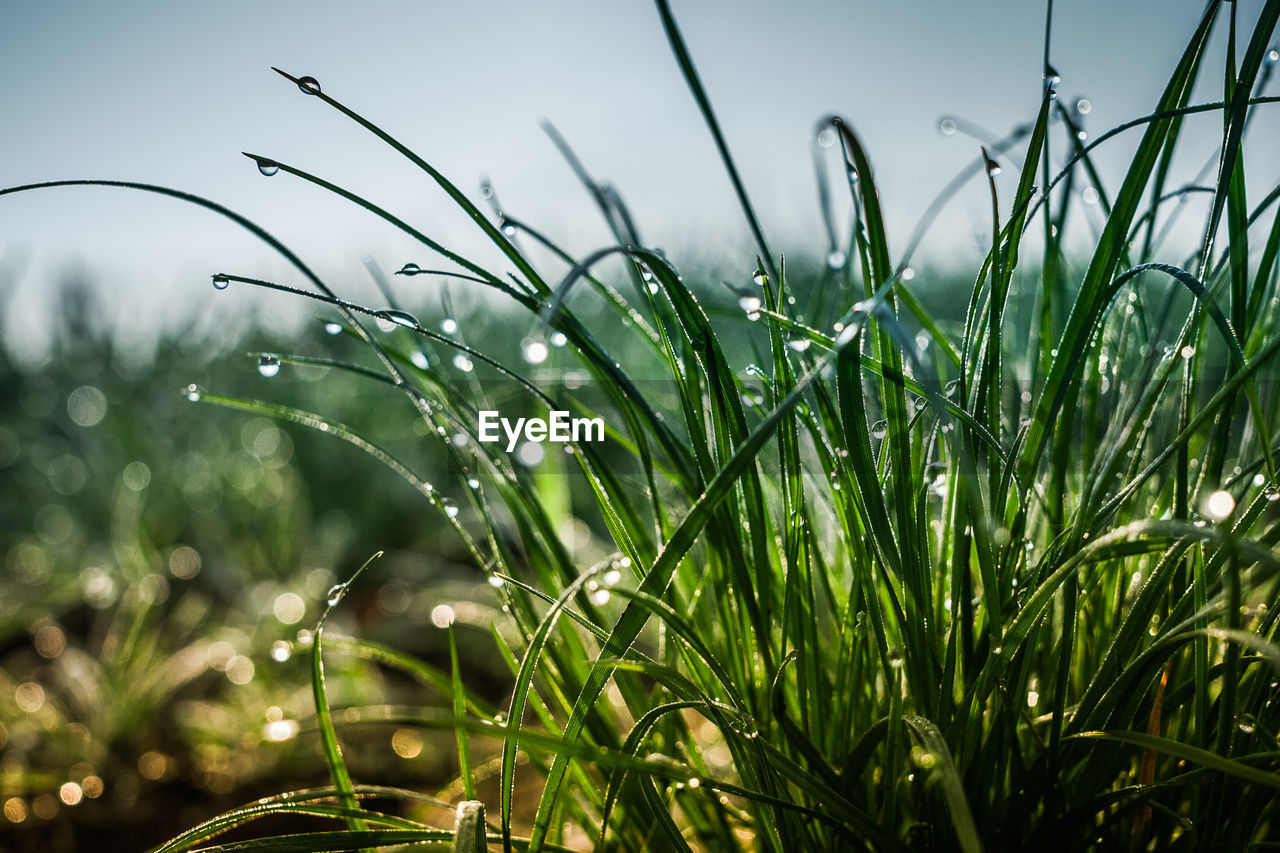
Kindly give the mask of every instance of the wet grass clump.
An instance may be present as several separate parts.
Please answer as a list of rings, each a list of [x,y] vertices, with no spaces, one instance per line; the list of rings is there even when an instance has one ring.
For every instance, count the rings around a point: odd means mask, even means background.
[[[159,850],[189,850],[261,816],[312,816],[332,824],[238,842],[235,849],[322,851],[426,842],[507,849],[766,849],[771,850],[1264,849],[1277,842],[1278,511],[1276,374],[1280,189],[1250,200],[1246,191],[1246,129],[1253,110],[1266,108],[1280,2],[1264,3],[1247,39],[1236,44],[1238,4],[1209,4],[1150,113],[1085,143],[1079,131],[1085,107],[1061,103],[1047,55],[1039,110],[1009,137],[977,150],[971,171],[990,197],[993,244],[950,317],[930,309],[930,278],[909,266],[928,224],[900,244],[886,232],[871,157],[850,122],[824,118],[813,140],[828,224],[839,192],[854,212],[847,234],[832,226],[817,269],[788,265],[767,241],[666,2],[658,2],[663,25],[725,166],[758,249],[753,279],[698,292],[672,259],[640,242],[624,202],[562,147],[614,233],[616,244],[580,258],[505,210],[486,211],[433,166],[310,79],[279,72],[317,102],[362,126],[421,169],[501,252],[512,273],[472,262],[371,201],[278,159],[248,154],[265,174],[304,180],[362,206],[442,259],[443,273],[409,262],[381,308],[348,302],[260,227],[209,201],[182,196],[245,225],[293,263],[299,278],[286,284],[220,270],[215,286],[287,289],[331,307],[330,328],[351,343],[351,359],[267,353],[258,360],[264,374],[323,365],[334,384],[377,383],[416,414],[418,441],[447,466],[429,480],[375,436],[325,413],[191,386],[189,398],[303,426],[355,445],[389,467],[422,496],[426,523],[457,536],[500,619],[460,618],[465,602],[442,595],[430,611],[452,654],[435,664],[357,637],[324,639],[319,626],[291,650],[309,656],[315,715],[301,729],[321,745],[331,784],[244,806],[193,828]],[[351,773],[340,743],[368,726],[450,733],[457,783],[436,800]],[[510,308],[496,332],[422,320],[396,298],[424,274],[494,291]],[[606,421],[609,441],[504,447],[478,440],[479,411],[540,415],[555,409]],[[421,702],[335,705],[326,689],[324,662],[355,653],[430,686]],[[1199,114],[1223,125],[1213,181],[1204,187],[1170,183],[1184,123]],[[1100,181],[1091,153],[1123,132],[1139,139],[1119,187]],[[500,699],[485,697],[457,650],[480,645],[510,673]],[[1103,215],[1086,257],[1064,251],[1083,204]],[[1194,194],[1204,218],[1195,246],[1164,240]],[[1225,70],[1203,61],[1214,25],[1229,28]],[[1222,82],[1222,102],[1190,104],[1201,77]],[[327,595],[326,615],[362,582],[355,576]],[[527,247],[562,263],[542,270]]]

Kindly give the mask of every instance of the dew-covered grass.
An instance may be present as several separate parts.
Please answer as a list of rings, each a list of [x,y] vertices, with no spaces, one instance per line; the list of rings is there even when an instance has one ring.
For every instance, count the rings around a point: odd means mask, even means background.
[[[133,185],[202,205],[249,228],[295,266],[290,283],[219,269],[212,282],[231,298],[248,286],[290,290],[323,310],[324,354],[255,353],[263,377],[324,369],[323,387],[377,393],[377,413],[223,392],[216,372],[181,390],[222,424],[263,417],[357,447],[420,495],[422,527],[450,534],[474,581],[463,597],[440,588],[429,617],[447,652],[429,660],[404,651],[410,639],[324,632],[379,565],[348,555],[349,579],[320,595],[324,615],[284,655],[309,662],[312,710],[289,735],[318,746],[331,776],[327,786],[285,793],[210,817],[158,850],[200,849],[235,828],[234,849],[318,851],[434,843],[464,849],[770,850],[1269,849],[1277,844],[1280,482],[1277,478],[1277,190],[1249,199],[1244,177],[1274,149],[1245,132],[1253,109],[1268,109],[1279,1],[1264,2],[1236,42],[1238,4],[1210,4],[1149,113],[1086,141],[1079,132],[1089,105],[1059,101],[1048,54],[1040,109],[1004,140],[988,140],[937,203],[978,184],[989,197],[993,245],[978,269],[939,274],[910,265],[927,232],[887,234],[872,162],[851,122],[829,117],[812,139],[829,239],[788,257],[767,240],[666,1],[657,2],[662,22],[757,247],[754,278],[722,285],[641,242],[620,194],[594,178],[551,130],[615,237],[613,245],[579,255],[496,203],[491,186],[472,196],[315,80],[279,72],[321,108],[367,129],[453,200],[505,259],[501,268],[477,264],[362,196],[265,153],[246,154],[274,181],[297,179],[348,199],[423,244],[393,277],[374,271],[386,304],[354,304],[260,227],[213,203],[161,187]],[[363,776],[352,744],[367,729],[447,735],[455,782],[431,793]],[[555,409],[605,420],[607,441],[517,447],[478,441],[480,411],[533,416]],[[334,700],[324,673],[357,658],[423,685],[402,702]],[[489,290],[504,308],[488,328],[419,306],[422,282]],[[1183,121],[1202,112],[1223,130],[1206,185],[1176,186],[1175,154],[1198,161],[1211,152],[1181,150]],[[1103,183],[1091,154],[1123,134],[1135,147],[1122,182]],[[1065,251],[1085,206],[1100,224],[1084,256]],[[1199,243],[1168,240],[1170,220],[1199,216]],[[1205,45],[1225,28],[1227,68],[1206,66]],[[1222,102],[1190,103],[1199,80],[1222,81]],[[469,661],[480,658],[502,670],[498,695]],[[833,225],[838,204],[854,211],[847,234]],[[948,117],[940,132],[964,135],[965,123]]]

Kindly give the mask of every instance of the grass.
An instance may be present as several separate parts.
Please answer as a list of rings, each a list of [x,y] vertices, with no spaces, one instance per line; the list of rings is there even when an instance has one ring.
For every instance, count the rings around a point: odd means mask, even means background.
[[[1272,40],[1280,2],[1264,2],[1247,38],[1236,44],[1238,4],[1210,3],[1150,114],[1083,144],[1080,111],[1057,100],[1046,42],[1046,90],[1031,123],[974,161],[991,199],[993,243],[958,311],[929,310],[928,282],[907,272],[922,231],[897,255],[885,228],[870,155],[848,121],[824,120],[814,141],[835,264],[798,274],[770,249],[666,1],[657,2],[663,27],[718,149],[759,251],[756,279],[729,296],[694,288],[665,256],[640,244],[623,201],[591,177],[557,136],[618,242],[580,259],[505,211],[491,216],[435,168],[311,80],[279,72],[317,102],[364,127],[418,167],[463,210],[516,270],[508,277],[455,253],[369,200],[277,159],[250,153],[260,166],[348,198],[445,258],[468,283],[493,289],[525,318],[525,341],[471,346],[404,311],[388,285],[385,309],[347,303],[267,232],[219,205],[162,188],[134,185],[204,205],[254,231],[297,267],[302,288],[220,271],[214,283],[286,288],[329,305],[361,362],[270,354],[266,366],[324,363],[338,383],[374,383],[407,399],[448,479],[433,483],[371,437],[323,413],[192,387],[189,398],[309,427],[353,444],[390,467],[423,497],[432,524],[452,531],[500,600],[504,618],[483,636],[442,601],[432,613],[452,652],[442,667],[350,637],[341,646],[439,689],[440,703],[329,707],[318,627],[309,637],[318,736],[332,786],[282,795],[219,815],[157,849],[192,850],[234,827],[243,837],[221,849],[323,851],[432,842],[461,849],[1007,850],[1012,849],[1263,850],[1278,844],[1278,623],[1277,328],[1278,189],[1251,203],[1245,188],[1245,129],[1276,64]],[[393,724],[449,732],[456,742],[458,823],[410,789],[371,788],[349,772],[341,743],[364,726]],[[478,410],[600,414],[612,430],[608,443],[574,445],[531,466],[475,439]],[[1214,181],[1206,187],[1171,185],[1184,120],[1200,112],[1222,120]],[[463,642],[505,662],[512,685],[499,704],[486,700],[457,653]],[[1090,155],[1125,130],[1141,136],[1120,187],[1102,184]],[[1169,246],[1169,221],[1191,215],[1190,197],[1205,201],[1200,245]],[[332,821],[328,828],[253,834],[252,820],[288,814]],[[854,224],[843,236],[831,224],[831,186],[848,191]],[[1066,254],[1067,234],[1091,221],[1099,225],[1086,258]],[[1223,102],[1191,105],[1193,87],[1222,74]],[[1205,45],[1227,28],[1226,69],[1206,68]],[[359,582],[354,576],[329,594],[329,611]],[[570,534],[577,523],[595,534],[584,548]],[[544,255],[563,263],[554,275],[533,262]]]

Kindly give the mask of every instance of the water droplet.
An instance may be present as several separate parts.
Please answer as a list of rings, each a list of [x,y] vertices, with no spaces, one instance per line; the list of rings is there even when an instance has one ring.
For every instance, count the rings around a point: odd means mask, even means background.
[[[872,425],[870,433],[873,438],[879,440],[884,438],[887,432],[887,420],[882,419],[876,422]]]
[[[415,350],[410,353],[410,362],[416,367],[421,370],[425,370],[428,368],[429,364],[427,356],[420,350]]]
[[[394,324],[411,329],[416,329],[419,325],[417,320],[411,313],[396,309],[386,309],[376,312],[379,319],[384,319]]]
[[[994,160],[987,156],[985,163],[987,175],[993,177],[999,175],[1002,170],[1000,165]]]
[[[288,641],[282,640],[278,640],[272,644],[271,655],[272,659],[278,662],[285,662],[291,657],[292,649],[291,645]]]
[[[270,177],[278,173],[279,169],[279,165],[273,161],[265,159],[257,158],[256,162],[258,170],[264,176]]]
[[[1077,114],[1084,115],[1089,114],[1092,109],[1091,101],[1085,98],[1079,98],[1075,104],[1075,110]]]
[[[467,483],[468,487],[472,489],[479,489],[481,484],[479,480],[475,478],[468,478]]]
[[[1201,506],[1202,513],[1212,521],[1221,521],[1230,516],[1235,507],[1235,500],[1231,493],[1224,490],[1218,490],[1209,495]]]
[[[804,352],[810,347],[812,342],[808,336],[801,332],[797,332],[790,337],[787,342],[789,348],[797,352]]]
[[[1255,730],[1254,725],[1248,722],[1240,722],[1237,727],[1240,732],[1246,735],[1253,734]]]
[[[490,575],[487,579],[488,584],[494,588],[499,588],[505,585],[505,582],[502,578],[495,575]]]
[[[184,391],[184,393],[187,399],[192,402],[197,402],[201,400],[204,390],[201,386],[194,384],[189,384]]]
[[[526,362],[532,365],[536,365],[541,364],[547,360],[549,353],[549,349],[546,343],[540,340],[531,340],[526,343],[523,354]]]
[[[412,262],[404,264],[400,270],[396,271],[396,275],[412,276],[421,274],[425,271],[417,264]]]
[[[452,625],[456,619],[456,612],[452,607],[446,604],[440,604],[433,608],[431,612],[431,619],[433,624],[438,628],[444,629]]]
[[[337,605],[341,600],[346,590],[346,585],[343,583],[339,583],[332,586],[329,590],[326,596],[326,602],[328,606],[332,607]]]
[[[275,376],[280,372],[281,366],[280,358],[276,355],[272,354],[264,354],[259,356],[258,365],[258,371],[263,377],[270,378]]]
[[[313,95],[318,95],[321,91],[320,83],[313,77],[309,76],[305,76],[298,79],[298,87],[304,94]]]
[[[827,266],[833,270],[838,270],[844,267],[847,259],[845,253],[838,249],[833,249],[827,254],[826,259]]]
[[[913,268],[908,266],[903,268],[900,273],[900,280],[905,282],[908,281],[912,281],[916,276],[916,272]]]
[[[833,128],[827,127],[819,131],[816,138],[818,145],[823,148],[830,148],[834,146],[837,140],[837,136],[836,132]]]
[[[463,353],[458,353],[453,357],[452,362],[455,368],[463,372],[468,372],[472,371],[474,366],[472,361]]]
[[[741,309],[745,311],[749,320],[754,321],[759,320],[762,303],[760,298],[751,294],[745,294],[739,297],[738,303]]]
[[[767,283],[767,277],[763,270],[758,270],[753,275],[753,283],[762,287]]]
[[[608,589],[602,588],[597,588],[589,593],[589,598],[592,604],[599,606],[603,606],[609,602],[611,598],[611,593]]]
[[[441,506],[447,516],[451,519],[457,518],[459,512],[459,508],[455,501],[447,497],[441,496],[439,499]]]
[[[942,135],[949,136],[954,135],[958,129],[958,124],[952,117],[943,117],[938,124],[938,130]]]
[[[1100,197],[1098,191],[1092,187],[1086,187],[1082,192],[1082,199],[1085,204],[1093,205],[1098,203]]]
[[[458,323],[452,318],[443,318],[440,323],[440,328],[443,333],[449,335],[455,334],[458,330]]]
[[[229,278],[227,275],[219,273],[212,276],[212,283],[215,288],[219,290],[225,290],[229,284]]]
[[[341,333],[343,329],[341,324],[333,321],[325,322],[324,331],[330,335],[337,335]]]
[[[1280,61],[1280,50],[1275,49],[1269,50],[1263,61],[1264,65],[1273,65]]]
[[[896,646],[889,649],[888,654],[888,659],[891,666],[895,668],[901,667],[903,663],[903,650],[899,647]]]
[[[502,225],[502,232],[505,236],[510,237],[514,237],[516,233],[516,229],[514,225],[510,224]]]
[[[549,341],[552,346],[559,348],[563,347],[567,344],[568,340],[567,336],[563,333],[558,331],[552,333],[549,338]]]
[[[487,182],[481,184],[480,191],[480,195],[482,199],[488,200],[494,198],[494,190],[491,184]]]

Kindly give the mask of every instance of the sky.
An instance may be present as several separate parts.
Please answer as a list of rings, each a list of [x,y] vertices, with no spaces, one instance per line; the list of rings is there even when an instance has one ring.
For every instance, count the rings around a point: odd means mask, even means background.
[[[366,212],[286,174],[264,179],[241,150],[289,163],[365,195],[466,256],[494,260],[482,237],[430,179],[366,131],[270,71],[270,66],[317,78],[325,91],[402,140],[472,196],[488,177],[506,209],[582,254],[610,243],[590,201],[538,125],[553,120],[593,174],[614,184],[632,208],[645,240],[678,259],[720,263],[724,277],[749,276],[755,254],[710,137],[680,76],[653,4],[637,0],[351,3],[331,1],[202,4],[69,2],[8,4],[0,16],[0,186],[72,178],[126,179],[172,186],[216,200],[255,220],[296,250],[350,299],[377,299],[359,260],[368,253],[384,268],[438,260]],[[905,235],[936,191],[978,154],[975,140],[938,133],[939,117],[956,114],[998,133],[1033,117],[1041,90],[1044,3],[1005,0],[976,4],[945,0],[764,2],[672,1],[672,7],[773,246],[798,257],[819,257],[824,248],[810,154],[814,122],[830,112],[845,116],[865,139],[892,234]],[[219,271],[297,283],[296,274],[248,234],[207,212],[163,198],[105,189],[62,189],[0,197],[0,284],[6,291],[4,335],[34,338],[56,280],[76,272],[96,282],[108,320],[128,333],[238,305],[266,317],[297,315],[296,299],[240,289],[215,294],[208,277]],[[1056,5],[1052,53],[1061,97],[1090,99],[1089,128],[1095,133],[1150,110],[1204,7],[1199,0],[1077,0]],[[971,256],[990,202],[976,182],[957,198],[925,256],[937,264]],[[1114,182],[1138,137],[1134,133],[1109,147],[1102,169]],[[1217,118],[1194,122],[1207,147],[1185,166],[1193,173],[1211,152]],[[1245,38],[1261,0],[1240,0]],[[1274,136],[1279,126],[1268,113],[1253,132]],[[1276,163],[1255,163],[1265,180],[1275,181]],[[1017,170],[1006,169],[1002,181],[1011,193]],[[1221,62],[1221,32],[1209,62]]]

